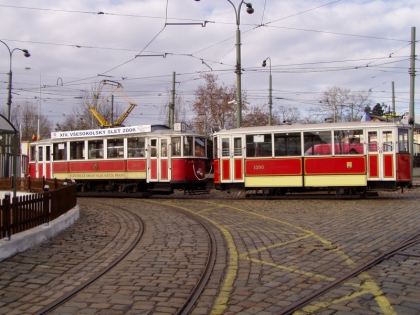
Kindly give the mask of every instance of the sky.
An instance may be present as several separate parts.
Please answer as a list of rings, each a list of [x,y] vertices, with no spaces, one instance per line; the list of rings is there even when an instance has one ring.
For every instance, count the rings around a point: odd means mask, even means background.
[[[125,125],[164,124],[162,115],[169,101],[174,72],[176,92],[187,106],[193,102],[195,89],[204,82],[200,75],[205,72],[217,75],[219,85],[236,85],[235,65],[236,61],[236,30],[238,16],[241,35],[242,87],[251,106],[268,107],[269,74],[271,70],[273,95],[273,111],[282,106],[296,108],[305,116],[311,115],[310,109],[318,107],[323,91],[334,86],[353,91],[371,91],[370,100],[374,103],[392,104],[392,81],[395,87],[396,111],[400,112],[409,108],[411,36],[412,28],[419,26],[420,1],[416,0],[251,0],[254,14],[247,14],[245,5],[238,0],[71,0],[0,0],[0,39],[13,51],[11,59],[6,46],[0,42],[0,106],[6,106],[8,74],[11,60],[13,77],[12,106],[32,101],[37,107],[41,89],[41,113],[56,124],[62,122],[80,102],[82,93],[105,79],[118,82],[137,105],[126,120]],[[415,86],[415,111],[420,114],[420,85],[418,75]],[[115,96],[115,102],[124,110],[130,106],[122,98]],[[17,49],[27,49],[31,55],[28,59]],[[267,66],[262,68],[262,61],[268,57]],[[420,35],[417,29],[417,53]],[[108,101],[100,106],[110,106]],[[416,69],[420,67],[416,58]]]

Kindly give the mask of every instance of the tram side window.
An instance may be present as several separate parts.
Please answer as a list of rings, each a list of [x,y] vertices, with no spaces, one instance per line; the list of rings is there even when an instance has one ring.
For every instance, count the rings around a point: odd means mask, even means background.
[[[408,130],[406,129],[399,129],[398,132],[398,147],[399,153],[409,153],[409,149],[408,134]]]
[[[127,138],[127,151],[128,157],[144,157],[145,155],[145,138],[143,137],[138,137],[134,138]]]
[[[363,130],[334,130],[334,147],[336,155],[351,154],[364,154],[364,147]]]
[[[157,139],[151,139],[150,142],[150,156],[153,157],[157,157]]]
[[[206,155],[205,152],[205,138],[195,137],[195,156],[202,157],[203,157]]]
[[[304,148],[306,156],[315,155],[332,155],[332,146],[331,131],[319,131],[317,132],[304,132]]]
[[[40,146],[38,148],[38,161],[43,161],[43,148],[44,147]]]
[[[88,153],[89,151],[88,159],[103,159],[103,148],[104,150],[103,140],[91,140],[89,141],[88,142]]]
[[[171,144],[172,150],[172,156],[181,156],[181,137],[173,137],[172,140],[172,146]]]
[[[110,158],[123,158],[124,156],[124,140],[122,139],[108,139],[107,142],[107,157]]]
[[[46,146],[46,161],[50,161],[51,157],[51,153],[50,148],[51,148],[50,146]]]
[[[54,143],[53,146],[53,158],[56,162],[57,161],[67,160],[67,143]]]
[[[85,152],[85,148],[84,147],[85,145],[84,141],[73,141],[75,142],[70,142],[70,158],[71,160],[78,159],[84,159]]]
[[[301,149],[301,133],[284,133],[280,134],[274,134],[274,142],[275,156],[299,156],[302,154]]]
[[[193,137],[191,136],[185,136],[184,139],[184,150],[183,155],[186,156],[193,156]]]
[[[36,159],[36,148],[35,146],[31,146],[30,149],[30,161],[34,162]]]
[[[246,138],[246,153],[247,157],[263,157],[272,156],[272,139],[271,134],[264,134],[262,135],[247,135]]]

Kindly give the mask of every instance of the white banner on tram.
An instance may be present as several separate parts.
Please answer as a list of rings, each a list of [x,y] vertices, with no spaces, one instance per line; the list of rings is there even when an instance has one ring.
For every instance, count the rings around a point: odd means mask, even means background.
[[[103,136],[122,135],[136,133],[140,133],[151,132],[151,125],[142,125],[138,126],[122,127],[117,128],[101,129],[88,130],[68,131],[56,131],[51,133],[51,139],[69,138],[73,138],[93,136]]]

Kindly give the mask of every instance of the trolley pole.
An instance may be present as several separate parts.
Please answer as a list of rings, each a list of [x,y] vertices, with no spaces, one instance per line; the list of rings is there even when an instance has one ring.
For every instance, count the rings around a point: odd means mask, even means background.
[[[416,32],[416,28],[412,26],[411,31],[411,58],[409,74],[410,72],[410,106],[409,110],[410,120],[412,121],[412,125],[410,129],[410,133],[411,139],[409,142],[409,148],[411,159],[411,178],[413,178],[413,174],[414,148],[414,139],[415,117],[415,108],[414,104],[415,90],[415,50]]]

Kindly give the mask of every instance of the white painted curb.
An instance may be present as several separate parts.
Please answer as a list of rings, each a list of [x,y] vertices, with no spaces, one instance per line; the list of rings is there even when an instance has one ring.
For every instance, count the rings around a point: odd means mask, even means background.
[[[49,225],[41,225],[32,229],[12,235],[11,240],[3,239],[0,240],[0,261],[10,257],[29,248],[39,244],[53,237],[60,232],[74,224],[79,219],[79,207],[77,204],[76,206],[58,218],[50,222]]]

